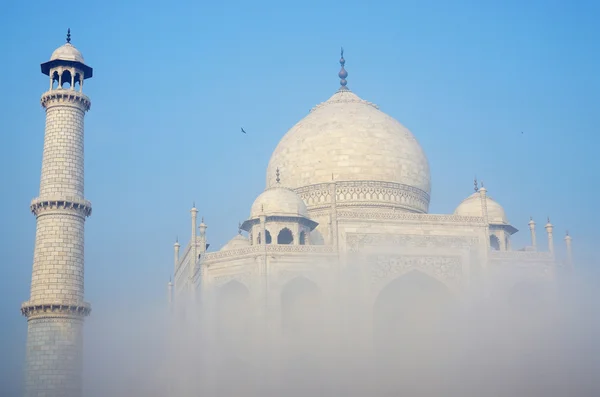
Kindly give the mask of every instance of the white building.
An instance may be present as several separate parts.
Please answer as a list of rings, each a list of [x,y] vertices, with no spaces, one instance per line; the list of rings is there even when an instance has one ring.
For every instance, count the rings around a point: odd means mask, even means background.
[[[568,259],[564,261],[555,259],[552,226],[549,220],[545,226],[550,250],[545,252],[537,250],[535,222],[530,221],[531,245],[516,251],[512,246],[510,237],[518,231],[510,222],[502,206],[475,182],[475,191],[458,204],[453,214],[429,214],[430,172],[427,157],[413,134],[401,124],[347,88],[345,62],[342,52],[340,77],[342,85],[329,100],[316,106],[282,138],[271,157],[266,174],[266,189],[250,207],[248,219],[240,225],[240,232],[218,251],[207,252],[207,227],[203,222],[197,227],[197,208],[192,209],[192,234],[190,242],[180,254],[180,243],[175,244],[174,285],[170,283],[176,299],[181,292],[190,291],[197,296],[224,288],[237,289],[247,296],[264,297],[272,313],[281,313],[282,296],[297,283],[310,284],[323,295],[336,294],[340,286],[333,281],[352,274],[352,288],[361,294],[364,302],[374,305],[385,289],[406,276],[417,274],[453,293],[484,297],[492,296],[509,298],[519,291],[519,286],[551,286],[559,264],[570,264],[570,237],[566,237]]]

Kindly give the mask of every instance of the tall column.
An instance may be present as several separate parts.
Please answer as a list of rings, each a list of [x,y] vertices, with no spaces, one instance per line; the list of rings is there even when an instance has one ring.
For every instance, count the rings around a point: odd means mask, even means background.
[[[179,242],[178,244],[178,239],[176,239],[176,241],[174,245],[174,272],[177,270],[177,266],[179,262],[180,246]]]
[[[530,216],[530,220],[528,224],[529,226],[531,237],[531,241],[532,247],[534,251],[537,251],[536,235],[535,230],[535,225],[536,225],[532,218]]]
[[[190,240],[192,257],[190,258],[189,265],[189,283],[190,291],[193,292],[194,288],[193,278],[198,257],[197,246],[197,215],[198,211],[196,208],[194,203],[192,208],[190,211],[192,219],[192,225],[191,242]]]
[[[200,254],[204,254],[206,251],[206,244],[207,246],[206,239],[206,231],[208,227],[204,222],[204,217],[202,217],[200,226],[199,227],[199,250]]]
[[[545,226],[548,236],[548,247],[550,254],[554,254],[553,232],[553,226],[550,222],[550,220],[548,217],[548,221]]]
[[[565,238],[566,247],[567,259],[567,263],[569,267],[573,267],[572,245],[572,239],[567,230]]]
[[[32,201],[30,208],[37,221],[30,298],[21,307],[21,311],[28,321],[25,393],[26,397],[80,397],[82,392],[82,327],[84,318],[91,312],[90,304],[84,301],[84,219],[91,214],[91,203],[84,198],[84,116],[91,104],[89,98],[81,92],[60,89],[60,85],[55,89],[51,89],[42,95],[41,103],[46,113],[45,133],[39,197]],[[67,43],[54,52],[50,61],[41,65],[42,73],[62,81],[62,68],[71,67],[74,72],[85,78],[92,78],[92,68],[84,64],[82,54],[71,45],[69,33]]]

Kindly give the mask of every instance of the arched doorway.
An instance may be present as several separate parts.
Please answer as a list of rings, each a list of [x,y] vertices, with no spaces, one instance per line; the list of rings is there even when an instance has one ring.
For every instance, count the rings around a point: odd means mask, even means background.
[[[455,304],[455,297],[445,284],[430,276],[415,270],[393,280],[379,293],[373,308],[373,330],[376,378],[385,391],[391,395],[406,393],[410,395],[441,392],[440,384],[427,379],[433,374],[447,369],[446,365],[451,361],[452,343],[447,333]]]
[[[283,286],[281,293],[281,325],[286,347],[282,387],[282,395],[322,395],[325,390],[325,375],[322,369],[323,363],[319,357],[323,333],[323,305],[322,292],[316,284],[304,277],[296,277]]]
[[[252,366],[243,357],[247,352],[251,338],[252,324],[250,324],[250,293],[247,287],[237,280],[231,280],[218,288],[215,292],[215,305],[214,309],[216,332],[215,344],[206,348],[214,349],[213,355],[214,377],[216,396],[222,396],[241,395],[253,387],[253,381]],[[230,381],[235,378],[235,382]]]
[[[217,331],[217,335],[224,346],[238,343],[247,332],[247,323],[249,311],[249,299],[250,295],[247,287],[238,281],[232,280],[220,287],[216,293],[216,300],[215,311]]]
[[[282,329],[285,335],[294,336],[292,335],[305,336],[322,324],[322,305],[321,292],[315,283],[304,277],[296,277],[284,286],[281,293],[281,307]]]

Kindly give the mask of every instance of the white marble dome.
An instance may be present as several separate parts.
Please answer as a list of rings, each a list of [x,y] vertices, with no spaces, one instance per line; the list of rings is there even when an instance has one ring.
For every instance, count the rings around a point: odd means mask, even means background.
[[[393,118],[381,111],[373,104],[363,100],[349,90],[341,89],[328,100],[312,109],[308,115],[289,130],[276,147],[269,162],[267,173],[267,188],[276,184],[275,175],[276,167],[281,170],[281,184],[292,189],[334,181],[375,181],[396,183],[419,189],[429,197],[430,191],[430,173],[427,157],[412,133],[405,127]]]
[[[50,61],[56,60],[60,60],[78,62],[85,64],[84,59],[80,51],[71,44],[70,43],[66,43],[54,51],[51,56]]]
[[[222,251],[240,248],[247,247],[251,245],[249,240],[245,237],[240,234],[238,234],[234,237],[221,248],[220,251]]]
[[[273,216],[283,216],[302,217],[309,218],[307,208],[303,200],[293,191],[278,184],[276,184],[259,195],[252,205],[251,210],[250,219],[258,218],[260,215]]]
[[[475,192],[461,202],[454,212],[454,215],[483,217],[481,197],[479,192]],[[489,196],[486,196],[486,204],[488,216],[488,220],[490,224],[509,224],[506,214],[502,206]]]

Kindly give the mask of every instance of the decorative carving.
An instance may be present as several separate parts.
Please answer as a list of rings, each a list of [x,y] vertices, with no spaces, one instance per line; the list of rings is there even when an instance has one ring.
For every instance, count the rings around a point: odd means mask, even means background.
[[[203,264],[209,263],[221,260],[225,258],[240,258],[264,252],[271,253],[303,253],[326,254],[335,252],[332,246],[316,245],[286,245],[268,244],[266,245],[255,245],[236,249],[207,253],[203,257]]]
[[[83,302],[75,304],[67,303],[38,303],[24,302],[21,307],[21,311],[22,315],[30,319],[32,318],[53,317],[84,317],[89,315],[91,311],[91,306],[88,302]]]
[[[66,197],[67,198],[39,198],[32,200],[30,207],[31,212],[36,216],[40,216],[45,212],[52,210],[66,210],[73,211],[84,218],[90,216],[92,211],[91,204],[89,201],[83,199]]]
[[[68,104],[72,104],[77,107],[84,111],[88,111],[91,106],[91,101],[87,96],[80,92],[73,90],[65,90],[59,89],[49,91],[43,94],[41,100],[41,105],[45,108],[47,108],[57,104],[63,105]]]
[[[430,275],[438,279],[443,280],[451,284],[458,284],[462,276],[462,269],[461,258],[458,256],[412,256],[390,255],[374,255],[368,257],[367,261],[370,265],[371,283],[378,284],[394,278],[399,275],[404,274],[412,270],[418,270]]]
[[[419,189],[412,186],[390,182],[368,181],[342,181],[340,182],[334,182],[336,203],[339,206],[353,205],[370,206],[384,206],[390,208],[406,208],[425,213],[428,209],[430,198],[429,194]],[[325,205],[331,205],[332,201],[331,190],[331,183],[322,183],[296,189],[294,190],[304,201],[309,209]]]
[[[255,271],[244,271],[246,272],[234,273],[230,273],[218,275],[210,277],[210,282],[212,287],[218,288],[226,284],[231,281],[236,281],[244,285],[249,290],[251,289],[252,281],[256,278],[257,272]],[[254,267],[249,267],[252,269],[257,269]]]
[[[374,211],[365,212],[351,211],[338,211],[337,215],[339,220],[341,218],[354,219],[377,220],[393,220],[412,221],[422,223],[465,223],[486,226],[482,217],[468,216],[450,215],[424,214],[407,212],[381,211],[380,212]]]
[[[418,235],[378,234],[358,234],[352,233],[347,235],[346,239],[349,252],[360,252],[364,246],[392,246],[400,248],[405,247],[433,248],[437,247],[444,248],[468,248],[477,244],[480,240],[476,237],[468,236],[444,236],[422,235]]]
[[[491,251],[489,255],[491,260],[510,260],[512,264],[516,261],[526,260],[524,261],[548,261],[553,262],[555,257],[549,252],[525,251]]]

